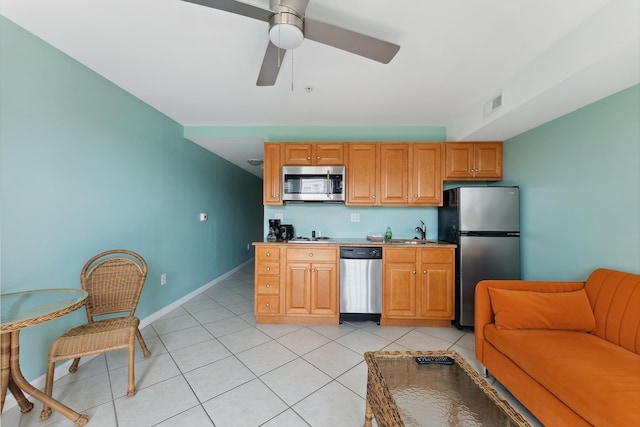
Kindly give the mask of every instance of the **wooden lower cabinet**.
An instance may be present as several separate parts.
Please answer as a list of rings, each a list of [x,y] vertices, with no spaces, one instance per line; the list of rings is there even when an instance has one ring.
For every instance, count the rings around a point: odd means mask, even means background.
[[[280,248],[271,246],[259,246],[256,248],[255,267],[255,313],[257,317],[261,315],[272,315],[280,313],[280,290],[281,286],[280,263],[281,259]]]
[[[258,323],[339,324],[339,246],[325,246],[297,244],[268,244],[256,243],[255,274],[255,316]],[[428,326],[449,326],[454,316],[454,248],[383,247],[383,305],[381,319],[381,325]]]
[[[321,248],[311,245],[264,245],[256,244],[255,313],[257,323],[298,323],[337,324],[339,320],[338,246]],[[280,255],[278,262],[277,275],[273,263],[274,250]],[[278,277],[277,287],[275,278]],[[266,253],[271,254],[267,258]]]
[[[381,320],[381,325],[416,325],[449,326],[454,316],[454,248],[403,248],[383,248],[383,306]]]

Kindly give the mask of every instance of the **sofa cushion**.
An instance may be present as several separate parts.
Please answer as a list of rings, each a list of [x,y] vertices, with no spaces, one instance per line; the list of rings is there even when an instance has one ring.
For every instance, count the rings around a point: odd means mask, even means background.
[[[501,289],[489,287],[488,289],[495,318],[495,324],[498,329],[545,329],[568,330],[590,332],[595,329],[595,319],[586,293],[583,289],[567,292],[538,292]]]
[[[596,326],[595,335],[621,346],[640,355],[640,274],[635,274],[606,269],[598,269],[591,274],[584,287],[591,303],[596,320]]]
[[[588,333],[568,331],[529,329],[511,330],[497,329],[493,323],[485,326],[484,333],[487,341],[504,354],[551,393],[591,424],[599,426],[625,426],[640,425],[640,356],[623,348]]]

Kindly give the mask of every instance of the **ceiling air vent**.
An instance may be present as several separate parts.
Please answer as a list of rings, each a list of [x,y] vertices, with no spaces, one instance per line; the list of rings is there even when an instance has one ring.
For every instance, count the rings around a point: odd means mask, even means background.
[[[489,115],[495,111],[497,109],[502,106],[502,102],[503,94],[502,92],[488,102],[484,104],[483,112],[485,117]]]

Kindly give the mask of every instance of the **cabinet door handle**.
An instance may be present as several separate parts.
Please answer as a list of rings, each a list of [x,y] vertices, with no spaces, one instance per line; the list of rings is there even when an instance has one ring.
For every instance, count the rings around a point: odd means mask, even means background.
[[[418,198],[418,195],[416,194],[415,193],[414,198]]]
[[[408,195],[405,195],[404,198],[407,199],[408,199]]]
[[[311,157],[309,156],[308,155],[307,160],[311,160]]]
[[[305,271],[310,272],[311,272],[311,269],[308,269]]]
[[[416,272],[417,271],[412,271],[412,275],[413,273],[415,276]]]
[[[427,270],[423,270],[423,274],[427,274]]]
[[[371,198],[374,199],[377,197],[374,195],[372,195]]]
[[[321,156],[318,155],[316,158],[319,160],[321,159]]]
[[[315,268],[310,271],[315,272],[316,272],[316,269]]]

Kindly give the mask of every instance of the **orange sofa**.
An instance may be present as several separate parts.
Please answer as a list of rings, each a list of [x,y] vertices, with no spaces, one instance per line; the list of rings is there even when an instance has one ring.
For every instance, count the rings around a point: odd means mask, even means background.
[[[486,369],[546,426],[640,426],[640,275],[599,268],[593,272],[586,282],[553,282],[510,280],[479,282],[476,288],[475,303],[475,355]]]

